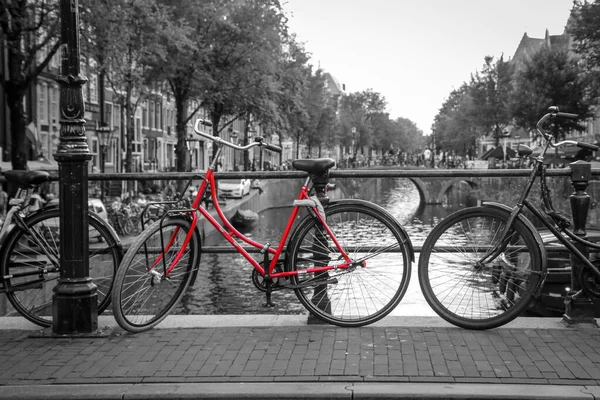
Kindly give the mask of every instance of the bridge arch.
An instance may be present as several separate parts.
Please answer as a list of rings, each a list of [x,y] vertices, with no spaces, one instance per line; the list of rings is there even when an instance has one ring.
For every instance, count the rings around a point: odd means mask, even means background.
[[[472,189],[476,189],[479,187],[479,183],[473,179],[458,178],[454,178],[444,183],[437,194],[436,203],[443,203],[443,198],[446,193],[451,187],[460,183],[461,182],[466,182]]]
[[[478,180],[461,177],[453,178],[449,180],[444,180],[440,178],[429,178],[407,177],[415,186],[419,193],[422,204],[441,204],[443,201],[445,193],[453,186],[458,184],[461,182],[465,182],[470,185],[470,187],[474,189],[479,186]],[[378,179],[390,179],[388,178],[367,178],[361,185],[361,191],[368,191],[376,181]],[[347,192],[346,188],[341,180],[337,182],[342,193],[346,194]]]

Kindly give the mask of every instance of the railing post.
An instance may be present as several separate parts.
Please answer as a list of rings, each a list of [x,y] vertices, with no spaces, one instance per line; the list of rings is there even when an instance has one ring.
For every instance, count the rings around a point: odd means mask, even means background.
[[[574,255],[571,255],[571,287],[565,299],[565,312],[563,316],[563,324],[569,326],[592,325],[596,326],[594,315],[594,306],[592,301],[587,294],[582,290],[579,277],[584,266]],[[577,161],[570,164],[571,170],[571,181],[574,191],[570,196],[570,200],[574,229],[573,231],[576,236],[583,238],[587,236],[585,228],[588,212],[590,200],[590,196],[585,191],[591,178],[591,164],[584,161]],[[573,241],[578,250],[587,257],[589,257],[589,248],[583,244]]]
[[[53,319],[52,332],[57,335],[89,334],[97,330],[98,320],[96,287],[89,276],[88,221],[88,162],[92,158],[86,141],[82,86],[86,83],[86,79],[80,75],[79,61],[78,12],[78,0],[60,0],[61,33],[61,75],[56,79],[60,86],[60,142],[55,157],[59,165],[60,233],[60,277],[54,289],[53,302]]]

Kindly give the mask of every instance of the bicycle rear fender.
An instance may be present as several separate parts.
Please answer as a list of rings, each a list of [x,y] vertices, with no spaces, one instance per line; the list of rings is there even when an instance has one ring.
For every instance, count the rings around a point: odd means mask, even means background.
[[[359,204],[363,206],[375,209],[380,212],[387,215],[392,221],[396,221],[396,226],[403,236],[402,239],[407,245],[409,249],[409,262],[414,262],[415,260],[414,252],[411,240],[405,229],[399,224],[394,216],[385,209],[378,205],[364,200],[358,199],[342,199],[338,200],[333,200],[329,202],[329,204],[324,207],[326,211],[330,209],[334,208],[339,205],[348,204]],[[290,243],[295,239],[296,232],[294,229],[294,232],[287,242]],[[299,223],[303,223],[304,219],[312,218],[312,215],[308,215]],[[288,258],[286,253],[286,259]]]
[[[529,229],[535,240],[539,248],[542,266],[542,279],[539,281],[537,289],[534,295],[537,298],[541,292],[542,287],[547,275],[547,253],[541,237],[531,221],[525,216],[523,214],[519,214],[517,218],[525,225],[527,229]],[[504,204],[493,202],[483,202],[481,207],[495,208],[506,212],[507,216],[512,212],[512,208]]]

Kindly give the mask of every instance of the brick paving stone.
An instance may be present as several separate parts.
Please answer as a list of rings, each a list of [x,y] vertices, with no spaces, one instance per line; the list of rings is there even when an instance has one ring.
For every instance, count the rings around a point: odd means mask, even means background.
[[[592,329],[549,330],[541,329],[500,329],[491,331],[473,332],[456,328],[439,328],[369,327],[348,329],[321,325],[301,327],[251,328],[161,329],[134,335],[118,333],[105,338],[76,340],[28,337],[24,332],[0,332],[0,380],[0,384],[41,382],[48,384],[59,382],[136,382],[224,381],[307,381],[373,381],[472,382],[499,382],[557,384],[597,384],[600,380],[600,333]]]

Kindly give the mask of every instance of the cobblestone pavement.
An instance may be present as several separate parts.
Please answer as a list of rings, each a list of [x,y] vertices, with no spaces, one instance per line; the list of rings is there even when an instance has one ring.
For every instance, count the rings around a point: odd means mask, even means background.
[[[322,326],[245,328],[233,327],[217,328],[157,329],[145,333],[131,334],[118,330],[109,331],[106,337],[66,338],[43,337],[36,331],[0,331],[0,385],[48,384],[196,382],[312,382],[335,381],[360,382],[379,381],[388,382],[501,383],[571,385],[598,385],[600,381],[600,332],[595,329],[501,329],[479,332],[453,328],[366,327],[351,329]]]

